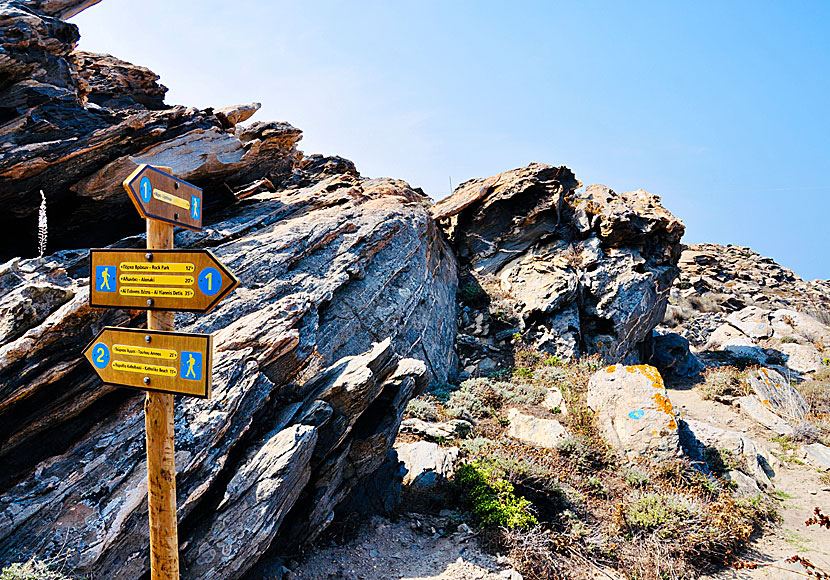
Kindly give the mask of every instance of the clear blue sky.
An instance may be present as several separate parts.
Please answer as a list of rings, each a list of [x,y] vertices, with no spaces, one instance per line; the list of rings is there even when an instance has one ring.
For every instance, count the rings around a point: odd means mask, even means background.
[[[353,160],[363,175],[403,178],[438,200],[465,179],[490,175],[535,161],[571,167],[584,184],[603,183],[618,191],[642,188],[662,196],[664,204],[688,226],[685,241],[745,245],[790,267],[807,280],[830,276],[830,2],[616,2],[432,2],[233,1],[105,0],[72,19],[81,29],[81,49],[110,54],[153,69],[169,89],[167,103],[219,107],[256,101],[264,104],[253,120],[286,120],[305,131],[301,147],[307,153],[338,154]]]

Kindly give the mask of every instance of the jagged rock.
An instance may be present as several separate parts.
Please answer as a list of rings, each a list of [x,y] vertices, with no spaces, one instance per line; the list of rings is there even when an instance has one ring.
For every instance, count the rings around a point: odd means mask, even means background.
[[[679,262],[680,275],[675,282],[671,311],[665,322],[671,329],[687,338],[698,348],[710,341],[711,334],[727,320],[758,347],[777,348],[777,343],[769,343],[770,331],[774,339],[787,341],[795,338],[801,343],[814,342],[816,346],[830,344],[830,319],[827,314],[830,310],[830,282],[819,280],[805,282],[790,270],[779,265],[769,258],[764,258],[746,247],[702,244],[685,246]],[[713,350],[708,345],[701,350]]]
[[[111,55],[91,53],[83,51],[76,51],[71,54],[75,61],[80,77],[87,85],[81,88],[87,101],[108,109],[117,109],[156,110],[166,108],[163,98],[168,88],[156,82],[161,78],[149,69],[116,58]]]
[[[683,430],[682,435],[684,450],[693,460],[711,462],[711,455],[708,450],[717,452],[722,450],[743,461],[739,469],[755,483],[762,488],[769,489],[773,487],[770,477],[774,476],[773,466],[777,463],[770,451],[743,434],[733,431],[722,429],[704,422],[689,419],[684,421],[682,426]],[[741,487],[740,476],[733,474],[732,478]],[[752,487],[744,485],[744,490]],[[713,469],[717,466],[711,465]]]
[[[538,447],[553,449],[560,442],[568,436],[567,430],[558,421],[551,419],[542,419],[521,413],[518,409],[509,409],[508,418],[509,423],[506,434],[510,437]]]
[[[424,488],[432,487],[440,481],[450,479],[455,471],[455,464],[458,458],[459,451],[458,447],[439,447],[437,443],[424,441],[420,441],[412,443],[401,445],[396,448],[399,459],[403,462],[407,472],[404,477],[403,484]]]
[[[641,191],[618,194],[601,185],[591,186],[584,192],[577,190],[578,183],[570,169],[536,163],[486,179],[476,179],[461,184],[451,196],[432,207],[433,216],[441,220],[462,265],[478,278],[495,277],[502,291],[515,303],[520,314],[520,329],[525,339],[538,348],[564,356],[599,353],[610,362],[638,358],[637,346],[651,340],[651,330],[663,317],[680,250],[679,242],[684,226],[660,205],[658,197]]]
[[[661,376],[668,378],[693,378],[699,376],[705,367],[690,350],[690,345],[688,340],[675,333],[660,334],[655,332],[653,343],[653,350],[651,358],[648,362],[659,370]]]
[[[246,121],[258,111],[261,107],[261,103],[255,102],[245,105],[239,105],[216,110],[215,113],[221,120],[225,121],[228,127],[233,127],[239,123]]]
[[[663,380],[656,368],[646,365],[629,366],[612,365],[595,373],[590,379],[587,394],[587,405],[597,413],[600,426],[609,442],[630,457],[642,456],[653,458],[667,458],[677,456],[680,452],[677,417],[664,385]]]
[[[466,437],[472,429],[473,425],[468,421],[461,419],[453,419],[447,422],[433,423],[428,422],[415,418],[411,418],[403,421],[400,428],[401,432],[412,433],[433,441],[440,441]]]
[[[315,538],[329,523],[334,508],[383,463],[395,437],[409,398],[431,381],[442,381],[455,365],[452,344],[455,333],[455,262],[417,192],[398,180],[364,180],[349,175],[329,177],[312,187],[253,195],[245,204],[228,210],[202,232],[176,232],[176,247],[210,247],[243,283],[209,315],[177,314],[179,330],[215,333],[214,396],[211,400],[179,398],[176,407],[177,489],[184,570],[194,571],[190,577],[233,578],[255,563],[251,558],[234,558],[230,545],[259,552]],[[15,293],[42,292],[45,301],[0,343],[0,562],[36,548],[42,556],[69,553],[67,568],[116,580],[140,577],[147,569],[148,541],[141,395],[100,385],[80,359],[80,351],[102,324],[138,324],[140,313],[88,307],[88,253],[67,251],[39,260],[16,260],[0,268],[0,304]],[[120,241],[123,247],[142,246],[142,237]],[[280,490],[280,481],[299,490]]]
[[[268,178],[277,184],[290,176],[301,154],[295,149],[302,132],[285,123],[257,124],[228,133],[227,116],[218,117],[213,111],[181,107],[165,107],[161,101],[164,91],[153,72],[109,56],[73,51],[79,38],[77,27],[32,8],[39,6],[61,15],[90,5],[84,2],[27,2],[0,0],[0,37],[4,38],[0,74],[0,178],[0,260],[37,255],[37,215],[42,189],[47,201],[49,251],[71,248],[103,246],[145,229],[120,183],[138,163],[147,162],[173,167],[177,175],[203,188],[207,216],[215,216],[218,209],[236,200],[231,191],[258,179]]]

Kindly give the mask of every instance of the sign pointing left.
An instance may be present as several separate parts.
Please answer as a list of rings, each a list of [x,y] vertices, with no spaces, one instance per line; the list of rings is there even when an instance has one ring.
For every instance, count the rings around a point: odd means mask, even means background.
[[[123,186],[142,217],[158,220],[189,229],[198,231],[202,229],[202,214],[203,202],[201,189],[183,180],[177,178],[153,166],[142,164],[123,182]]]

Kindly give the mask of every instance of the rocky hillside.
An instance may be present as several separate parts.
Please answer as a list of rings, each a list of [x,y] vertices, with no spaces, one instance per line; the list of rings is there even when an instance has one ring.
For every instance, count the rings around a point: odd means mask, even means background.
[[[684,247],[679,263],[680,274],[674,283],[665,320],[658,332],[662,335],[675,332],[687,340],[700,359],[718,364],[758,364],[770,366],[787,375],[797,378],[806,377],[824,368],[830,353],[830,282],[821,280],[805,282],[790,270],[744,247],[702,244]],[[659,341],[677,346],[678,340],[665,336]]]
[[[80,351],[103,325],[141,326],[145,320],[142,312],[92,309],[88,306],[89,245],[143,246],[142,224],[120,186],[122,179],[141,162],[169,166],[178,175],[204,188],[208,223],[203,232],[176,232],[176,247],[211,248],[241,280],[241,287],[208,316],[178,315],[178,330],[215,333],[214,395],[211,400],[179,399],[176,406],[177,486],[183,575],[190,578],[239,578],[269,549],[279,549],[275,537],[292,545],[313,539],[327,527],[336,507],[357,493],[386,459],[408,400],[431,382],[442,383],[454,369],[456,262],[425,206],[426,196],[399,180],[362,178],[351,163],[340,158],[306,157],[295,148],[302,132],[281,121],[237,126],[256,111],[257,105],[202,110],[164,105],[156,74],[109,56],[73,52],[79,31],[59,18],[90,2],[0,2],[2,125],[0,129],[0,190],[4,207],[1,248],[6,257],[36,255],[36,214],[42,188],[46,196],[49,224],[48,257],[40,259],[11,258],[0,271],[0,566],[37,555],[61,560],[69,571],[110,579],[138,579],[149,570],[142,395],[100,384],[81,360]]]
[[[214,333],[214,398],[176,400],[176,479],[183,579],[252,580],[284,576],[289,557],[351,518],[396,509],[400,487],[418,509],[443,501],[457,510],[436,515],[435,545],[450,522],[468,540],[480,534],[511,550],[510,579],[532,568],[529,554],[548,554],[551,574],[589,564],[607,576],[634,568],[639,578],[672,577],[725,565],[773,515],[764,510],[782,472],[769,433],[780,437],[810,465],[822,465],[830,428],[822,422],[830,410],[823,388],[830,340],[828,282],[804,282],[787,270],[742,248],[682,247],[683,225],[650,192],[616,192],[600,184],[583,187],[569,168],[538,163],[461,184],[449,198],[433,205],[422,191],[396,179],[366,179],[348,159],[305,154],[297,148],[303,132],[285,122],[249,122],[259,104],[202,110],[164,103],[165,88],[151,70],[109,56],[76,51],[79,30],[64,20],[96,0],[0,0],[0,203],[0,373],[0,568],[33,556],[61,561],[69,573],[116,580],[148,577],[147,492],[141,394],[100,384],[79,353],[103,325],[142,327],[144,312],[89,308],[89,246],[144,247],[143,225],[121,187],[122,179],[141,163],[164,166],[204,189],[206,226],[202,232],[176,231],[177,248],[209,248],[241,279],[240,287],[208,315],[177,314],[176,327],[184,331]],[[668,501],[675,532],[695,526],[701,542],[665,541],[666,526],[647,523]],[[46,256],[36,259],[39,192],[44,191],[49,224]],[[512,505],[493,514],[469,502],[471,489]],[[694,388],[708,404],[686,414],[684,396]],[[658,556],[637,569],[642,545],[671,564],[662,568]],[[501,528],[540,531],[541,535],[497,536]],[[711,547],[726,551],[695,564]],[[713,530],[706,523],[714,517],[728,524]],[[456,486],[440,487],[460,469]]]

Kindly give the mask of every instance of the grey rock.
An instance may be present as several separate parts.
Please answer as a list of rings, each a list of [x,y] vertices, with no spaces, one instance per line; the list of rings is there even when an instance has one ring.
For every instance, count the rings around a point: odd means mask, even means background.
[[[724,474],[724,478],[734,486],[736,494],[742,496],[756,496],[762,491],[754,479],[746,474],[739,470],[730,470]]]
[[[536,163],[489,178],[466,181],[449,197],[432,207],[433,216],[442,223],[464,269],[483,280],[492,277],[508,301],[514,302],[519,313],[523,339],[539,349],[567,357],[598,353],[611,362],[637,359],[641,343],[651,342],[651,330],[662,320],[680,251],[679,242],[684,226],[659,204],[659,198],[641,190],[619,194],[599,184],[582,191],[577,189],[578,183],[570,169]]]
[[[509,425],[506,432],[507,436],[538,447],[553,449],[560,442],[568,437],[568,432],[558,421],[551,419],[542,419],[521,413],[518,409],[509,409],[508,416]]]
[[[740,407],[741,411],[761,425],[775,432],[780,435],[791,435],[793,432],[793,427],[782,418],[776,414],[768,403],[764,403],[760,398],[755,395],[740,397],[736,399],[736,404]]]
[[[230,578],[247,565],[220,550],[213,554],[203,544],[219,537],[225,545],[273,546],[315,538],[328,524],[334,509],[384,462],[410,397],[433,381],[443,381],[455,364],[453,355],[455,278],[454,261],[416,193],[399,181],[362,179],[350,175],[328,178],[314,187],[254,195],[246,206],[232,209],[201,233],[177,232],[176,247],[210,247],[242,281],[241,287],[208,315],[178,315],[179,330],[215,333],[214,399],[181,399],[176,406],[179,515],[192,523],[182,564],[198,568],[203,561]],[[67,546],[62,537],[37,549],[44,557],[68,549],[73,555],[67,566],[82,573],[93,572],[115,580],[139,577],[147,570],[146,490],[141,397],[100,385],[77,354],[103,324],[139,324],[139,314],[88,308],[86,252],[63,252],[43,261],[18,261],[0,268],[0,300],[28,287],[59,287],[74,296],[61,305],[49,293],[22,335],[8,334],[0,346],[0,460],[4,487],[0,505],[0,555],[35,549],[33,538],[54,537],[55,525],[71,531]],[[292,425],[304,425],[317,431],[315,445],[305,435],[297,446],[312,445],[311,459],[283,471],[273,439]],[[293,488],[256,497],[244,490],[277,486],[280,480]],[[202,509],[211,496],[229,497],[220,512]],[[285,450],[292,458],[306,457],[298,450]],[[122,241],[125,246],[142,244],[141,238]],[[272,522],[252,525],[253,516]],[[389,338],[373,349],[377,336]]]
[[[455,419],[445,422],[434,423],[428,422],[415,418],[410,418],[403,421],[400,428],[400,432],[412,433],[427,439],[435,441],[449,440],[466,437],[472,429],[474,425],[470,422],[462,419]]]
[[[773,336],[773,330],[770,311],[754,306],[750,306],[739,311],[733,313],[727,317],[727,322],[731,324],[740,330],[746,335],[753,339],[764,339]]]
[[[700,361],[690,350],[689,340],[675,333],[659,334],[655,333],[653,341],[653,349],[651,359],[647,362],[658,369],[662,376],[666,378],[693,378],[699,376],[705,367]]]
[[[808,459],[822,470],[830,470],[830,448],[820,443],[813,443],[804,446],[804,450]]]
[[[646,365],[631,366],[614,365],[596,372],[590,379],[587,394],[587,405],[597,413],[600,426],[609,442],[629,457],[671,458],[682,454],[678,430],[678,418],[657,368]]]
[[[691,436],[684,438],[684,450],[692,459],[705,461],[707,448],[714,450],[724,450],[743,461],[740,470],[750,477],[760,487],[766,489],[772,488],[773,484],[770,478],[774,476],[773,468],[777,463],[776,459],[767,448],[741,433],[720,428],[704,422],[689,419],[682,422],[683,426]],[[736,480],[740,478],[739,474],[735,476]],[[736,481],[740,487],[741,482]]]
[[[449,479],[455,471],[455,464],[458,458],[459,449],[455,447],[444,448],[433,442],[420,441],[412,443],[401,445],[396,448],[399,459],[403,462],[407,472],[402,484],[425,488],[434,486],[440,481]]]

